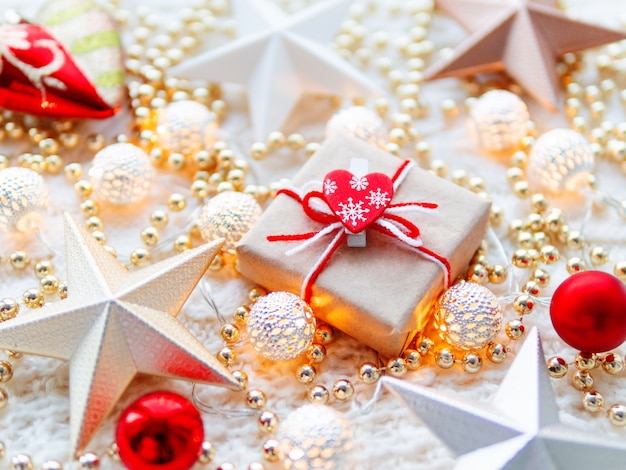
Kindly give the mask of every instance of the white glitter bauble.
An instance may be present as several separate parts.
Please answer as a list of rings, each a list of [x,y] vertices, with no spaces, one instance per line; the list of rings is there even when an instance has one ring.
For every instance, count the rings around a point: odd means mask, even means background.
[[[49,205],[47,188],[42,177],[34,171],[26,168],[10,167],[0,171],[0,230],[5,232],[14,231],[26,231],[37,226],[40,222],[43,213]]]
[[[355,106],[337,112],[328,122],[326,126],[326,137],[330,137],[338,133],[359,138],[375,146],[383,147],[386,142],[387,131],[383,120],[374,112],[365,107],[359,106]]]
[[[315,334],[315,321],[310,306],[298,296],[287,292],[280,291],[271,293],[259,299],[250,309],[247,324],[249,340],[254,349],[268,359],[279,361],[293,359],[304,353],[311,344]]]
[[[280,460],[284,469],[293,470],[302,470],[321,469],[326,470],[350,468],[347,460],[352,444],[352,432],[349,422],[339,413],[332,408],[325,405],[307,404],[290,413],[280,426],[278,436]]]
[[[157,133],[159,146],[164,150],[171,153],[173,152],[191,155],[199,151],[212,146],[216,139],[217,122],[214,114],[205,106],[195,101],[189,100],[175,101],[165,107],[159,115],[157,123]]]
[[[478,98],[471,108],[468,123],[469,132],[473,140],[477,142],[479,146],[489,151],[501,151],[519,146],[521,139],[527,134],[529,115],[525,104],[516,94],[503,90],[492,90]]]
[[[473,350],[482,348],[495,339],[501,328],[502,322],[502,309],[495,296],[490,290],[478,284],[467,282],[454,285],[446,291],[440,301],[438,309],[435,314],[435,322],[443,339],[452,346],[462,349],[468,349]]]
[[[553,192],[571,191],[586,183],[589,175],[594,171],[594,156],[592,148],[584,136],[573,130],[562,128],[549,131],[540,136],[533,145],[529,158],[527,169],[528,180],[533,186]]]
[[[135,203],[143,199],[148,193],[151,187],[154,171],[149,158],[143,150],[134,145],[126,143],[117,143],[108,146],[99,151],[95,156],[89,174],[93,189],[97,197],[111,204],[121,206]]]
[[[226,191],[217,195],[209,200],[203,207],[200,215],[197,220],[202,238],[208,242],[221,238],[226,239],[222,249],[228,251],[234,251],[236,245],[244,234],[256,223],[262,212],[261,207],[253,197],[244,193],[233,191]]]

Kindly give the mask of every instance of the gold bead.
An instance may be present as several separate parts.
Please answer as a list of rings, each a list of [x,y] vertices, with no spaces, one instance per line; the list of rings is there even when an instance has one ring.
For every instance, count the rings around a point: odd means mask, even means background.
[[[173,171],[179,171],[184,168],[186,163],[186,159],[184,155],[180,153],[174,152],[168,155],[166,160],[167,168]]]
[[[554,356],[547,360],[546,364],[549,375],[553,378],[562,378],[567,374],[568,370],[568,364],[563,358]]]
[[[273,462],[278,461],[280,453],[279,452],[279,441],[272,439],[265,442],[263,446],[263,452],[264,458],[268,461]]]
[[[230,347],[222,347],[216,354],[217,359],[223,364],[229,366],[233,364],[236,359],[236,353],[234,349]]]
[[[17,454],[11,458],[10,465],[10,470],[33,470],[33,466],[31,458],[27,455],[23,454]]]
[[[585,371],[590,371],[596,367],[596,358],[595,354],[586,352],[579,352],[575,358],[575,365],[578,370]]]
[[[469,179],[467,172],[464,170],[457,170],[452,173],[451,178],[452,182],[460,186],[467,186],[468,182],[468,177]]]
[[[0,387],[0,410],[6,407],[8,403],[9,397],[8,393],[4,388]]]
[[[488,268],[480,264],[473,264],[469,269],[467,275],[467,280],[474,283],[483,284],[487,282],[489,278],[489,273]]]
[[[66,282],[60,282],[59,285],[57,293],[58,294],[60,299],[66,299],[68,294],[68,287]]]
[[[59,286],[59,281],[57,277],[53,275],[48,275],[41,278],[40,283],[40,288],[43,293],[47,295],[52,295],[57,293]]]
[[[325,324],[318,324],[315,333],[315,341],[320,344],[326,345],[332,342],[334,338],[334,332],[333,328],[329,325]]]
[[[87,199],[80,203],[80,208],[83,215],[86,217],[98,216],[100,208],[98,203],[91,199]]]
[[[246,403],[248,407],[252,409],[259,410],[265,407],[266,403],[266,396],[264,392],[255,388],[254,390],[249,390],[246,395]]]
[[[365,363],[360,366],[359,371],[359,378],[366,384],[372,384],[377,382],[380,377],[380,372],[378,368],[375,364],[369,363]]]
[[[232,371],[232,376],[234,377],[238,384],[239,388],[239,390],[245,390],[247,387],[248,381],[248,377],[246,373],[244,371],[240,370],[234,370],[236,371]]]
[[[5,298],[0,301],[0,322],[13,318],[18,314],[19,310],[19,304],[14,299],[10,298]]]
[[[533,271],[531,278],[534,281],[542,288],[546,287],[549,283],[550,279],[550,275],[549,272],[543,269],[539,268],[538,268]]]
[[[576,371],[572,377],[572,384],[577,390],[582,391],[588,391],[592,389],[594,382],[593,377],[586,371]]]
[[[25,269],[30,263],[30,258],[25,251],[18,250],[12,253],[9,258],[9,261],[12,267],[19,270]]]
[[[91,216],[86,220],[85,225],[88,231],[91,232],[98,231],[102,231],[104,228],[104,224],[102,220],[98,217],[96,216]]]
[[[518,340],[524,336],[525,332],[525,328],[523,324],[520,320],[512,320],[507,323],[505,330],[508,337],[513,340]]]
[[[446,163],[441,160],[433,160],[430,165],[430,169],[435,175],[439,177],[444,178],[446,177],[448,171],[448,167]]]
[[[545,246],[547,246],[549,240],[548,237],[544,231],[538,231],[533,234],[534,244],[537,248],[541,248]]]
[[[308,360],[314,363],[320,363],[325,359],[326,355],[326,348],[320,344],[314,343],[310,345],[306,352],[306,356]]]
[[[504,219],[504,211],[501,206],[496,205],[492,205],[490,212],[489,222],[491,226],[496,227],[500,226],[502,222]]]
[[[520,181],[523,181],[525,177],[525,173],[524,172],[521,168],[517,167],[513,167],[508,169],[507,168],[506,175],[507,179],[510,184],[513,184]]]
[[[168,208],[173,212],[180,212],[186,208],[186,198],[182,194],[176,193],[172,193],[168,199],[167,204]]]
[[[162,228],[167,225],[169,220],[167,212],[160,210],[155,210],[150,216],[150,222],[154,227],[158,228]]]
[[[240,336],[240,332],[239,328],[235,325],[227,323],[222,326],[220,330],[220,335],[223,340],[228,343],[233,343],[237,342]]]
[[[408,349],[403,352],[403,359],[406,365],[407,369],[412,371],[420,368],[421,362],[421,355],[417,350],[413,349]]]
[[[422,355],[426,355],[427,354],[432,350],[434,346],[434,342],[429,338],[424,337],[426,338],[422,338],[416,343],[418,352]]]
[[[108,245],[103,245],[103,247],[113,258],[117,258],[117,253],[115,249],[112,246]]]
[[[346,401],[351,399],[354,393],[354,388],[351,382],[345,379],[340,379],[335,382],[332,389],[333,395],[336,400],[341,401]]]
[[[147,249],[143,248],[137,248],[131,252],[130,259],[131,263],[135,266],[139,266],[144,265],[150,262],[152,258],[151,253]]]
[[[588,411],[594,413],[600,411],[604,406],[604,398],[599,392],[595,391],[589,391],[583,395],[582,402],[584,408]]]
[[[308,159],[309,158],[315,154],[320,147],[320,144],[316,142],[309,142],[311,143],[307,143],[304,149],[305,155]]]
[[[481,356],[477,354],[473,353],[468,353],[463,356],[462,364],[463,370],[468,373],[475,373],[479,372],[482,367],[483,362]]]
[[[60,173],[63,168],[63,162],[62,158],[58,155],[52,154],[54,155],[49,155],[45,157],[44,161],[44,165],[45,169],[48,173],[52,175],[56,175]]]
[[[315,378],[317,372],[314,366],[308,364],[304,364],[299,367],[296,371],[296,377],[299,382],[303,384],[310,384]]]
[[[206,181],[197,179],[192,182],[190,187],[190,191],[192,196],[198,199],[206,199],[209,195],[210,189],[210,185]]]
[[[529,196],[530,192],[530,189],[527,181],[519,181],[513,184],[513,191],[517,197],[521,198],[525,198]]]
[[[500,343],[489,343],[487,347],[486,354],[487,358],[492,362],[497,364],[502,362],[506,359],[508,352],[506,346]]]
[[[74,185],[74,190],[77,196],[83,199],[90,197],[93,191],[93,187],[91,183],[86,180],[78,180]]]
[[[401,377],[405,375],[407,370],[406,363],[403,358],[392,358],[387,362],[386,366],[386,370],[388,374],[394,377]]]
[[[276,414],[270,411],[263,411],[259,416],[257,421],[259,426],[261,430],[267,433],[272,433],[277,427],[279,422],[278,417]]]
[[[397,143],[393,142],[389,142],[384,147],[387,152],[395,156],[399,156],[401,152],[400,146]]]
[[[614,273],[616,277],[623,281],[626,281],[626,261],[621,261],[617,263],[616,264],[614,268]]]
[[[54,267],[53,263],[49,260],[42,260],[37,262],[34,269],[36,277],[39,279],[41,279],[46,276],[54,274]]]
[[[87,147],[91,152],[95,153],[103,149],[106,144],[105,137],[101,134],[91,134],[86,137],[86,141]]]
[[[611,406],[607,412],[608,418],[611,424],[617,427],[621,427],[626,426],[626,406],[620,404],[616,404]]]
[[[249,300],[253,303],[257,302],[260,298],[267,295],[267,291],[263,288],[259,287],[254,287],[256,288],[253,288],[249,291],[248,296]]]
[[[567,246],[574,250],[578,250],[583,249],[585,243],[585,239],[583,235],[579,231],[575,230],[571,230],[567,236]]]
[[[306,141],[302,135],[298,133],[292,133],[294,134],[290,134],[287,138],[287,144],[289,148],[295,151],[302,149],[306,144]]]
[[[494,265],[489,268],[489,282],[496,284],[500,284],[507,280],[508,275],[507,267],[500,265]]]
[[[0,363],[0,382],[3,383],[7,382],[12,378],[13,374],[13,368],[11,364],[7,361],[1,360]]]
[[[512,258],[513,265],[519,268],[526,268],[531,267],[534,263],[531,255],[528,250],[524,249],[520,249],[515,251]]]
[[[546,245],[541,248],[540,252],[542,261],[546,264],[553,264],[557,262],[560,258],[560,254],[558,249],[554,246],[550,245]]]
[[[534,297],[538,296],[540,293],[540,285],[536,282],[532,280],[529,280],[522,288],[522,292]]]
[[[525,249],[529,249],[534,248],[535,244],[534,235],[530,232],[525,230],[521,230],[517,235],[517,242],[519,246]]]
[[[616,353],[607,353],[602,357],[601,362],[603,370],[608,373],[612,375],[616,375],[622,372],[624,368],[624,362],[622,356]]]
[[[274,131],[269,134],[267,138],[266,144],[269,149],[277,149],[282,147],[286,145],[286,139],[283,133],[279,131]]]
[[[250,310],[249,307],[245,306],[240,306],[235,309],[234,316],[235,322],[240,325],[246,325],[247,323],[248,318]]]
[[[41,307],[44,303],[44,296],[40,289],[32,288],[25,291],[22,297],[24,304],[29,308],[35,309]]]
[[[601,246],[597,246],[592,248],[590,252],[590,260],[592,265],[597,267],[602,265],[609,261],[609,254],[607,249]]]
[[[198,457],[198,463],[205,465],[210,463],[213,461],[215,454],[215,449],[211,442],[207,441],[203,441],[201,445],[200,451]]]
[[[155,246],[159,240],[159,235],[158,231],[155,227],[151,226],[141,230],[140,237],[144,244],[149,247]]]
[[[99,468],[99,464],[100,464],[98,456],[96,454],[88,452],[82,455],[78,458],[79,466],[79,470],[88,470],[95,469]]]
[[[236,469],[235,465],[229,462],[224,462],[218,466],[216,470],[236,470]]]
[[[315,385],[308,390],[307,395],[308,400],[312,403],[317,404],[326,404],[329,399],[329,391],[323,386],[319,385]]]
[[[424,141],[418,141],[415,145],[415,155],[420,161],[425,162],[429,161],[432,154],[432,149],[429,143]]]
[[[520,233],[523,229],[524,224],[522,220],[520,219],[512,219],[510,223],[509,222],[508,230],[511,235],[515,235]]]
[[[566,265],[566,270],[570,275],[578,273],[587,270],[586,263],[579,257],[575,256],[568,259]]]
[[[454,365],[455,361],[455,357],[453,351],[447,348],[439,350],[436,354],[435,359],[436,364],[441,368],[446,369],[450,368]]]
[[[527,218],[525,225],[527,228],[534,232],[542,230],[544,225],[544,219],[540,214],[533,212]]]

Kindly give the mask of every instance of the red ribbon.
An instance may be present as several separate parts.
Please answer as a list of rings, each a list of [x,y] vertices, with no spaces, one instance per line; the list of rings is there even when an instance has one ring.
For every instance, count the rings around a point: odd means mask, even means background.
[[[319,238],[335,232],[335,237],[329,244],[303,281],[301,296],[308,303],[312,296],[312,287],[336,250],[350,234],[343,226],[340,218],[330,209],[323,192],[317,191],[310,191],[302,195],[294,188],[282,188],[276,195],[283,194],[299,202],[302,206],[305,213],[310,219],[325,225],[323,229],[304,233],[271,235],[267,237],[268,242],[289,241],[303,241],[302,245],[286,254],[293,254],[313,243]],[[370,227],[414,249],[422,256],[438,264],[444,272],[445,286],[449,287],[451,283],[451,270],[449,262],[446,258],[422,246],[419,228],[413,223],[401,215],[402,212],[429,211],[434,211],[438,208],[437,204],[425,202],[390,203],[387,207]],[[395,189],[399,186],[413,166],[413,162],[405,160],[391,179]]]

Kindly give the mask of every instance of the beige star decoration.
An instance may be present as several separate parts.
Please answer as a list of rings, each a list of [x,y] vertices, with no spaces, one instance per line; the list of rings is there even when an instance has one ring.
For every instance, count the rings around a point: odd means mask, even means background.
[[[451,57],[434,65],[424,72],[427,79],[472,75],[489,72],[505,72],[515,80],[540,103],[551,111],[555,111],[558,101],[557,93],[558,85],[556,65],[557,59],[566,52],[573,52],[625,39],[624,33],[570,19],[557,9],[557,0],[437,0],[436,5],[452,17],[472,34],[457,47]]]
[[[68,299],[47,305],[38,310],[21,314],[0,324],[0,348],[70,361],[70,444],[72,456],[83,450],[133,378],[138,373],[189,380],[239,389],[237,383],[228,370],[174,317],[205,272],[223,242],[219,240],[183,253],[135,272],[130,272],[117,261],[67,214],[65,220]]]
[[[561,424],[558,410],[547,369],[538,330],[533,327],[490,404],[476,403],[429,388],[413,385],[397,379],[384,377],[383,384],[423,420],[426,425],[458,456],[455,470],[545,470],[568,469],[612,469],[623,468],[626,460],[626,446],[622,442],[595,435]]]

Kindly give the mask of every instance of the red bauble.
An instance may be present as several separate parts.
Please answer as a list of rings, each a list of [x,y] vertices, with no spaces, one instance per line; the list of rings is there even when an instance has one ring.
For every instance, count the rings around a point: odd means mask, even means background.
[[[621,345],[626,339],[626,288],[620,280],[609,274],[598,271],[587,271],[573,275],[563,282],[556,290],[552,298],[550,309],[551,320],[556,331],[563,341],[578,350],[591,353],[608,351]]]
[[[193,466],[199,455],[204,436],[202,419],[197,409],[185,398],[175,393],[162,391],[151,393],[140,398],[126,408],[119,419],[116,430],[116,442],[118,446],[120,458],[129,470],[187,470]]]

